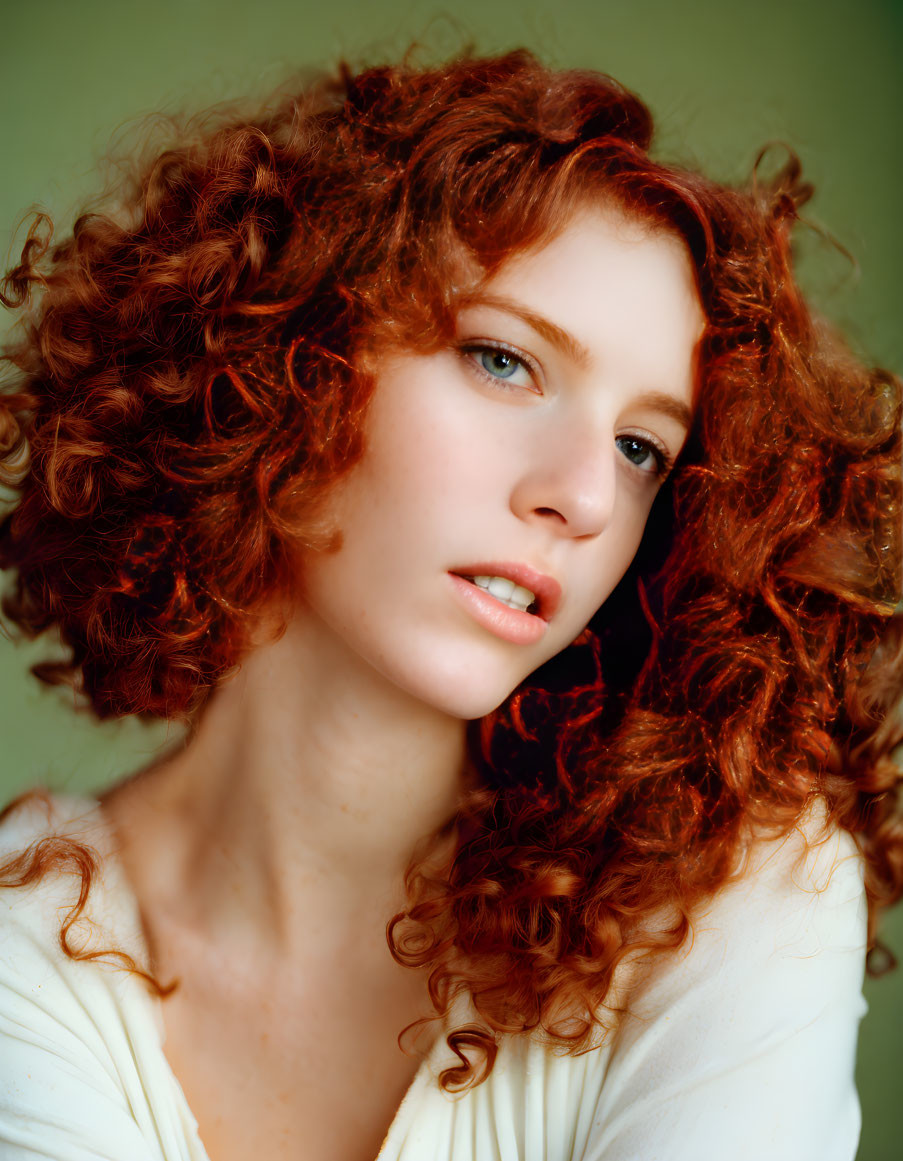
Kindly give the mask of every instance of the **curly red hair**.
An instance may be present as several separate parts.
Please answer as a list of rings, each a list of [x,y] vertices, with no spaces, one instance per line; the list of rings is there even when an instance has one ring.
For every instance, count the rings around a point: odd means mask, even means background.
[[[707,320],[696,423],[634,568],[577,644],[537,673],[473,734],[482,783],[461,812],[456,853],[445,874],[410,868],[408,908],[389,925],[395,957],[429,969],[435,1009],[444,1014],[458,991],[471,995],[480,1023],[448,1035],[463,1063],[443,1078],[449,1088],[471,1082],[492,1067],[497,1033],[543,1030],[574,1052],[587,1047],[621,959],[633,948],[678,946],[695,906],[730,877],[750,830],[787,831],[818,794],[835,822],[859,836],[872,915],[903,892],[903,830],[897,798],[901,775],[889,756],[901,733],[888,710],[901,691],[901,634],[892,616],[901,586],[900,386],[892,376],[860,367],[807,309],[793,281],[789,233],[810,192],[793,157],[775,177],[735,191],[649,158],[652,123],[644,104],[609,78],[590,72],[552,72],[522,51],[494,59],[457,59],[438,69],[380,68],[321,81],[258,116],[209,123],[137,170],[117,213],[83,215],[70,237],[52,248],[48,219],[37,218],[2,300],[26,309],[26,335],[5,354],[18,373],[0,408],[0,450],[20,503],[0,525],[0,566],[17,570],[4,612],[30,636],[57,625],[72,658],[35,668],[43,681],[76,683],[98,715],[189,716],[243,656],[258,616],[296,586],[296,546],[329,543],[320,501],[362,453],[371,354],[392,344],[433,350],[450,341],[457,297],[515,253],[548,240],[580,203],[603,201],[686,242]],[[655,934],[650,919],[665,913],[674,921]]]

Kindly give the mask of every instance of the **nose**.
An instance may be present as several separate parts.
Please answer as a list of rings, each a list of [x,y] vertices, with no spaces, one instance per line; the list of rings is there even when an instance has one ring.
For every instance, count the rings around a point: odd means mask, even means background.
[[[614,513],[617,483],[614,432],[603,435],[596,429],[585,428],[548,435],[511,493],[511,510],[524,522],[544,524],[558,535],[574,538],[588,538],[599,534],[607,527]]]

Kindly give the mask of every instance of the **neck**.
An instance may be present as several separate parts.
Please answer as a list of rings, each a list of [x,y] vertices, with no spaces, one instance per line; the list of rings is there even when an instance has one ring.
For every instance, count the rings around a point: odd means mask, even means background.
[[[181,902],[187,921],[221,929],[253,927],[257,938],[269,935],[282,945],[310,922],[311,899],[348,912],[402,905],[402,873],[419,845],[453,818],[463,789],[466,766],[465,723],[423,704],[390,683],[334,642],[315,618],[298,617],[280,638],[254,648],[237,674],[214,693],[184,750],[126,786],[127,815],[136,822],[124,836],[127,846],[145,836],[162,851],[155,871],[160,891]],[[116,793],[107,806],[116,815]]]

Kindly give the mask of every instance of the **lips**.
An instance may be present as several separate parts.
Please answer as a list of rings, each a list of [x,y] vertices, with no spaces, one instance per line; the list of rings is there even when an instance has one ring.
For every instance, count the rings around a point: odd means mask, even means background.
[[[474,577],[498,577],[512,581],[516,585],[533,593],[534,601],[529,610],[529,615],[534,615],[547,622],[551,619],[560,603],[562,592],[561,586],[554,578],[538,572],[526,564],[506,562],[489,562],[483,561],[450,570],[451,574],[473,583]]]

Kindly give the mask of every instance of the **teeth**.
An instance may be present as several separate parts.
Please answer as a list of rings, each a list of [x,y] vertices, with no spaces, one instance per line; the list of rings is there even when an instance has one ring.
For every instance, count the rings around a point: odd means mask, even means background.
[[[535,601],[535,596],[531,591],[506,578],[485,576],[477,576],[472,579],[474,584],[489,592],[496,599],[512,608],[525,612]]]
[[[515,588],[515,584],[513,581],[499,577],[493,577],[489,580],[488,589],[490,594],[502,601],[508,601],[511,597]]]

